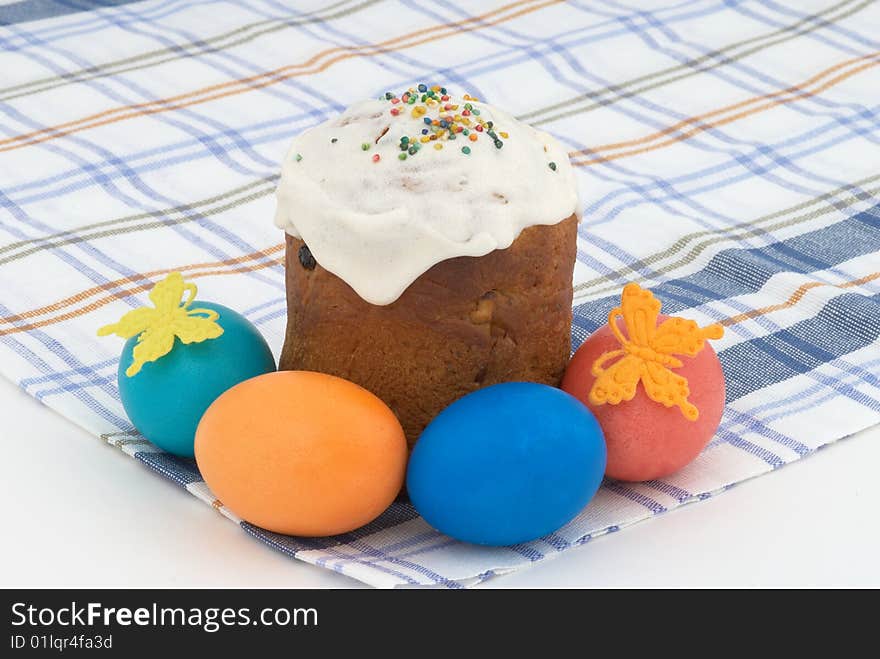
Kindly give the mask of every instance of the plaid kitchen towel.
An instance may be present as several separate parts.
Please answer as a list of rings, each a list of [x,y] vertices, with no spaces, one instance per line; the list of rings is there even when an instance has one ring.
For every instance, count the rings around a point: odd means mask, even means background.
[[[880,421],[880,5],[862,0],[665,0],[657,2],[509,0],[457,3],[450,0],[341,0],[332,4],[275,0],[17,1],[0,1],[0,372],[50,407],[197,495],[260,540],[294,557],[379,586],[416,585],[466,586],[540,560],[784,465]],[[136,433],[122,411],[115,380],[120,343],[96,338],[96,329],[146,301],[146,290],[173,269],[198,282],[201,296],[241,310],[279,351],[286,319],[281,237],[271,223],[278,166],[291,137],[359,100],[424,81],[438,81],[496,104],[554,135],[568,148],[577,172],[584,212],[575,277],[575,346],[602,323],[624,284],[634,280],[654,290],[667,312],[726,326],[725,338],[716,344],[727,377],[728,405],[716,437],[692,466],[667,479],[639,484],[608,483],[575,521],[541,540],[508,548],[481,548],[456,542],[428,528],[409,505],[396,504],[368,527],[331,539],[300,539],[269,533],[235,518],[207,489],[193,463],[158,451]]]

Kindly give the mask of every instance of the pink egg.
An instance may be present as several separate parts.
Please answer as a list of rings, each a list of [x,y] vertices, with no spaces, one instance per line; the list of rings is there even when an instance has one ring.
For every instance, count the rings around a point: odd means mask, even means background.
[[[616,404],[593,404],[588,397],[595,379],[591,370],[594,362],[602,353],[620,349],[620,344],[606,324],[588,338],[577,351],[567,369],[561,387],[589,407],[601,425],[607,445],[607,476],[618,480],[641,481],[665,477],[679,470],[693,460],[712,438],[720,423],[725,401],[724,377],[719,359],[708,341],[695,357],[675,355],[684,365],[671,370],[687,379],[690,391],[688,399],[700,412],[695,421],[687,420],[678,407],[667,407],[648,398],[642,384],[638,384],[634,399]],[[658,325],[667,317],[660,315]]]

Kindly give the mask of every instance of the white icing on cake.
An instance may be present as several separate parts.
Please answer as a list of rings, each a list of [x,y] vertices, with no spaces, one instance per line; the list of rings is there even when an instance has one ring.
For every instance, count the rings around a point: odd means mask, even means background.
[[[400,137],[421,138],[426,125],[423,117],[411,116],[416,105],[374,99],[355,104],[338,117],[302,133],[294,141],[284,161],[277,191],[276,225],[305,242],[319,264],[348,283],[365,301],[378,305],[391,304],[418,277],[435,264],[453,257],[482,255],[510,246],[524,228],[534,225],[553,225],[579,211],[577,188],[567,153],[552,136],[519,122],[506,113],[481,102],[453,98],[427,107],[427,117],[459,115],[469,102],[480,116],[470,115],[471,131],[478,135],[476,142],[459,132],[454,140],[420,143],[420,151],[400,161]],[[497,148],[485,130],[472,130],[480,118],[489,123],[504,146]],[[445,103],[459,106],[457,110],[443,111]],[[470,154],[464,154],[461,147],[470,147]]]

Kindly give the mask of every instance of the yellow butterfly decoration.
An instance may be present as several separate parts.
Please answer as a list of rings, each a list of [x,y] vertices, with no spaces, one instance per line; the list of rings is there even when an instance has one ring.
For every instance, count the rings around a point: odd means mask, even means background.
[[[126,339],[139,335],[133,351],[133,362],[125,372],[128,377],[136,375],[145,363],[155,361],[170,352],[177,337],[185,344],[196,343],[215,338],[223,334],[223,328],[216,322],[220,315],[214,310],[202,308],[190,308],[198,290],[195,284],[185,282],[180,272],[173,272],[153,287],[148,296],[155,308],[143,307],[129,311],[116,323],[101,327],[98,331],[99,336],[114,334]],[[183,299],[188,292],[187,300]]]
[[[699,410],[687,400],[690,392],[687,379],[673,372],[670,368],[679,368],[684,365],[674,354],[696,356],[703,348],[706,339],[720,339],[725,331],[721,325],[715,323],[701,329],[694,320],[672,317],[657,325],[661,304],[650,291],[644,290],[637,284],[629,283],[623,290],[620,305],[609,312],[608,325],[621,345],[620,349],[601,354],[592,365],[592,373],[596,378],[589,394],[589,401],[594,404],[615,404],[633,399],[640,380],[649,399],[669,407],[678,406],[686,419],[693,421],[698,418]],[[623,335],[617,322],[622,316],[629,337]],[[617,360],[605,369],[606,363]]]

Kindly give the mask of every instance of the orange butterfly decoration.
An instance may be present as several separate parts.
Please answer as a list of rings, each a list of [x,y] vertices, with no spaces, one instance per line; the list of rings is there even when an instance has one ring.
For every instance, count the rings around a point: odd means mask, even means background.
[[[650,291],[642,289],[638,284],[630,283],[623,290],[620,306],[613,308],[608,317],[609,327],[621,345],[620,349],[601,354],[592,365],[592,373],[596,378],[589,394],[589,401],[594,404],[615,404],[633,399],[640,380],[649,399],[668,407],[677,406],[688,420],[695,421],[700,412],[688,399],[690,391],[687,379],[669,369],[682,367],[684,363],[673,355],[695,356],[703,349],[706,339],[720,339],[723,335],[723,327],[717,323],[701,328],[694,320],[672,317],[657,325],[661,304]],[[629,337],[622,335],[618,320],[622,317]],[[609,367],[604,366],[613,360]]]

